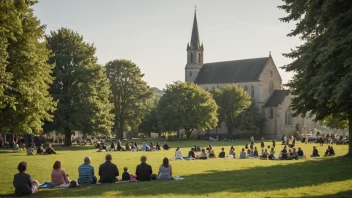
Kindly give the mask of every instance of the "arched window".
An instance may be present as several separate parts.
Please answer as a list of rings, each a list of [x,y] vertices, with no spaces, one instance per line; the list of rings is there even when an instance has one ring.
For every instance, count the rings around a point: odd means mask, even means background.
[[[269,118],[273,119],[271,118],[275,117],[273,115],[273,108],[270,107],[269,110]]]
[[[248,91],[247,84],[244,89],[247,93]]]
[[[189,71],[189,77],[192,77],[192,71]]]
[[[274,87],[272,80],[269,85],[269,93],[272,93],[273,91],[273,85]]]
[[[290,109],[289,108],[286,110],[285,117],[285,125],[292,125],[292,113]]]
[[[191,52],[190,57],[190,63],[194,62],[193,61],[193,52]]]
[[[198,63],[201,63],[201,55],[202,54],[198,53]]]
[[[270,77],[274,76],[273,75],[273,73],[270,69]]]
[[[251,97],[254,98],[254,86],[252,84],[251,89]]]

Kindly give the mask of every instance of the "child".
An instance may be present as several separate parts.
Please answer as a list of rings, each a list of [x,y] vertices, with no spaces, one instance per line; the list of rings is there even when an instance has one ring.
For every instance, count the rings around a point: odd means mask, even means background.
[[[19,163],[18,168],[19,173],[15,174],[13,183],[15,188],[15,195],[18,196],[28,195],[36,192],[39,186],[39,182],[35,180],[32,180],[31,176],[29,174],[25,173],[27,167],[27,163],[23,161]]]
[[[124,171],[122,175],[122,181],[129,181],[131,179],[131,175],[129,174],[128,169],[127,167],[124,167]]]

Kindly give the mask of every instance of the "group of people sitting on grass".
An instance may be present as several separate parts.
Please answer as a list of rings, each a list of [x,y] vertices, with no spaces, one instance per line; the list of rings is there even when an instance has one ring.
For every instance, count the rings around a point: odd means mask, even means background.
[[[44,147],[42,143],[38,148],[36,148],[37,147],[33,144],[28,148],[26,150],[27,155],[34,155],[34,153],[35,149],[37,149],[36,153],[36,155],[44,155],[57,154],[55,150],[53,148],[51,144],[50,143],[47,149],[44,149]]]
[[[116,142],[112,141],[110,147],[108,146],[104,143],[96,143],[96,148],[98,148],[98,152],[117,151],[134,151],[132,152],[141,151],[157,151],[161,150],[161,146],[160,145],[158,141],[154,147],[154,145],[151,141],[148,145],[148,142],[143,142],[143,144],[141,146],[136,143],[138,142],[126,142],[125,147],[124,149],[120,141],[117,141],[117,145],[115,147],[115,143]],[[168,142],[164,142],[164,144],[162,147],[162,149],[167,150],[168,150],[171,148],[168,144]]]
[[[275,148],[270,146],[266,149],[263,148],[263,141],[261,144],[262,149],[260,153],[253,143],[251,143],[249,148],[247,143],[244,149],[243,147],[238,158],[236,156],[235,149],[232,145],[229,151],[229,155],[226,155],[223,147],[217,158],[226,158],[231,159],[236,158],[241,159],[254,158],[274,160],[291,160],[306,159],[306,156],[301,148],[299,146],[297,149],[291,145],[285,145],[280,152],[278,156],[276,156]],[[201,159],[216,158],[215,152],[210,144],[206,149],[202,148],[202,149],[198,146],[192,147],[187,156],[184,156],[179,146],[176,148],[175,155],[175,160],[188,160]],[[332,146],[328,146],[324,156],[331,156],[336,155]],[[319,152],[315,146],[313,146],[313,151],[310,157],[314,158],[316,157],[320,157]],[[200,152],[200,155],[195,155],[195,152]]]
[[[86,185],[110,183],[117,183],[118,181],[119,172],[118,168],[112,161],[112,156],[108,153],[105,158],[106,162],[100,165],[98,174],[100,178],[99,181],[95,175],[95,170],[91,163],[91,158],[87,156],[84,159],[84,163],[78,167],[78,172],[79,176],[77,181],[73,180],[70,180],[68,173],[62,167],[62,161],[55,161],[51,175],[50,187],[73,187]],[[158,175],[153,174],[152,167],[146,163],[147,159],[147,156],[142,156],[140,160],[141,160],[141,164],[137,165],[135,174],[129,173],[128,167],[124,167],[124,171],[121,178],[123,182],[132,181],[149,181],[157,179],[160,180],[166,180],[173,179],[172,174],[172,167],[169,162],[169,159],[165,157],[162,164],[160,165]],[[37,180],[32,180],[31,176],[25,172],[27,169],[27,162],[21,162],[18,166],[19,173],[15,174],[13,183],[15,188],[15,193],[17,196],[28,195],[36,192],[39,187],[41,186]]]

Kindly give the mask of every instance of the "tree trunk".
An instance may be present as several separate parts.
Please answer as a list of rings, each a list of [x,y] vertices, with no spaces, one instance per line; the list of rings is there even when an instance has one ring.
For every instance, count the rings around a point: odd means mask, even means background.
[[[347,155],[348,157],[352,157],[352,112],[351,110],[348,114],[348,120],[349,124],[348,122],[349,130],[349,147]]]
[[[67,146],[72,146],[72,142],[71,139],[72,133],[70,128],[69,127],[65,127],[64,131],[65,137],[64,145]]]
[[[123,129],[124,125],[123,123],[120,118],[120,121],[118,129],[117,134],[116,134],[119,139],[122,140],[123,140],[123,133],[124,127]]]
[[[188,130],[185,130],[187,138],[188,139],[191,137],[192,131]]]

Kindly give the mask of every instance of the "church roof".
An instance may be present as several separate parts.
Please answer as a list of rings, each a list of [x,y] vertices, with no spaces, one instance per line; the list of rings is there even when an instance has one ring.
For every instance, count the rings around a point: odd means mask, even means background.
[[[211,63],[207,63],[203,65],[195,81],[196,84],[218,84],[229,83],[250,82],[257,81],[266,64],[270,57],[266,57],[262,58],[258,58],[239,60]]]
[[[201,46],[200,43],[199,34],[197,20],[196,13],[195,11],[194,18],[193,26],[192,30],[191,41],[190,45],[192,49],[197,49]]]
[[[274,90],[274,92],[269,99],[265,105],[265,107],[272,107],[280,105],[289,94],[289,90]]]

